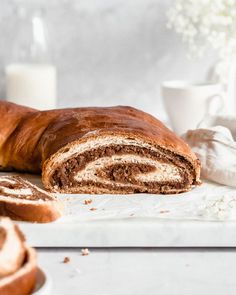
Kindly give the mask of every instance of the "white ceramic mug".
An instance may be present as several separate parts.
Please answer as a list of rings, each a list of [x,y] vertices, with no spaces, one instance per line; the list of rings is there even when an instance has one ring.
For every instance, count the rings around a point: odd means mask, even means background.
[[[173,130],[178,134],[181,134],[185,132],[190,129],[196,129],[203,119],[204,119],[210,114],[215,114],[222,113],[224,106],[225,97],[222,85],[211,82],[197,83],[193,83],[185,81],[167,81],[162,84],[162,95],[167,114],[168,114]]]

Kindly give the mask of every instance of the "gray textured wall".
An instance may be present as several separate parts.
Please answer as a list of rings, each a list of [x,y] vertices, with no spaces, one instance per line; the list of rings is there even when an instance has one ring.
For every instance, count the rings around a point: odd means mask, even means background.
[[[53,58],[58,68],[59,80],[58,106],[112,105],[121,104],[136,106],[164,119],[165,115],[159,92],[160,83],[164,80],[171,79],[186,79],[202,80],[213,59],[209,56],[199,61],[189,61],[186,57],[186,50],[175,33],[166,29],[166,11],[172,1],[166,0],[38,0],[44,8],[45,18],[48,25]],[[15,12],[16,2],[27,7],[37,0],[0,0],[0,74],[1,96],[4,97],[4,65],[10,60],[14,58],[13,43],[20,25]]]

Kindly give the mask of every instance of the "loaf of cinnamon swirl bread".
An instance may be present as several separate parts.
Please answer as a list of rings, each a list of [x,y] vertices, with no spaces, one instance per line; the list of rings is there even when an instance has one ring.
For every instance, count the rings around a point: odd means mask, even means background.
[[[115,107],[97,108],[93,107],[44,111],[40,111],[1,101],[0,106],[0,119],[4,123],[4,127],[0,127],[0,165],[2,170],[14,170],[38,173],[42,172],[42,179],[45,187],[53,192],[74,193],[94,193],[98,194],[105,193],[123,194],[132,193],[178,193],[190,190],[192,186],[200,183],[200,163],[187,144],[162,124],[159,120],[148,114],[134,108],[121,106]]]
[[[50,222],[55,220],[61,216],[63,211],[63,204],[55,197],[51,194],[39,188],[28,181],[18,176],[0,176],[0,216],[7,216],[15,220],[35,222],[42,223]]]

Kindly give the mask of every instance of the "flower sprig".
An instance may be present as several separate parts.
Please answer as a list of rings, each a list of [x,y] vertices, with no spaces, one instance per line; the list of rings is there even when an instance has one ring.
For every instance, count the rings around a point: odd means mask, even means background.
[[[183,41],[188,44],[191,56],[202,56],[207,48],[211,48],[217,51],[220,59],[223,60],[228,60],[236,57],[236,0],[175,0],[173,5],[167,13],[168,21],[168,27],[173,29],[182,36]]]

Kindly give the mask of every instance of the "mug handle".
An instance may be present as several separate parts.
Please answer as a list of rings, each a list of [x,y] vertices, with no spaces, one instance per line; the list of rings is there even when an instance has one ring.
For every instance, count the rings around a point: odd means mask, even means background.
[[[223,112],[225,105],[225,100],[226,96],[225,92],[221,92],[220,94],[216,94],[211,96],[207,99],[206,105],[206,109],[205,113],[203,117],[197,125],[197,129],[202,127],[202,123],[211,116],[219,114]],[[219,99],[219,105],[216,110],[212,114],[211,110],[213,103],[213,102],[217,100],[215,99]]]

